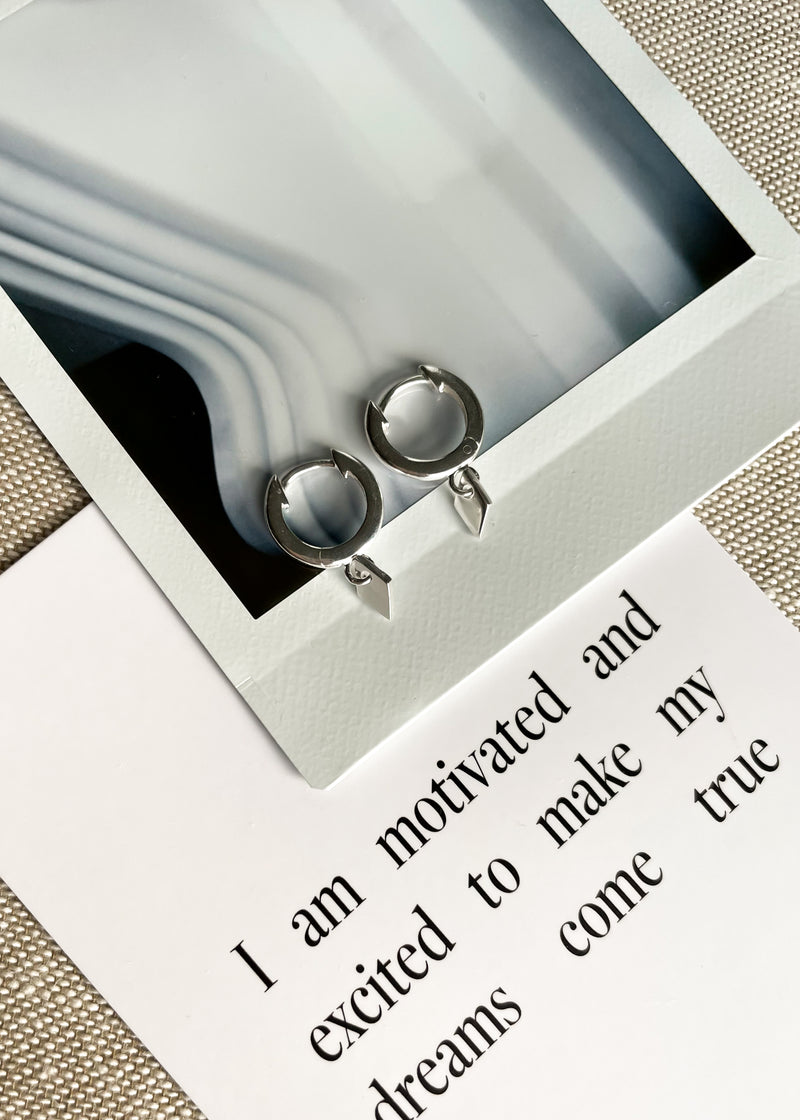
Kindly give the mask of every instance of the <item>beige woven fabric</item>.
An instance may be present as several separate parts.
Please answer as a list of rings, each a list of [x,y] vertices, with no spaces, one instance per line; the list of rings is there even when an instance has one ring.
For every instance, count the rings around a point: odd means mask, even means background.
[[[800,629],[800,429],[799,427],[700,504],[694,512],[740,565],[796,626]]]
[[[117,1120],[200,1120],[200,1114],[11,893],[0,882],[0,1119],[5,1120]],[[607,5],[680,88],[794,224],[800,226],[800,0],[605,0]],[[800,432],[788,437],[699,506],[698,517],[798,627],[800,619]],[[8,565],[85,504],[87,495],[0,384],[0,568]]]
[[[0,987],[0,1115],[8,1120],[44,1120],[51,1117],[61,1120],[118,1120],[124,1116],[133,1120],[197,1120],[201,1115],[176,1088],[173,1082],[6,887],[0,895],[0,947],[3,953]]]
[[[86,504],[88,496],[3,383],[0,381],[0,572],[7,567]]]
[[[678,87],[792,223],[800,229],[800,0],[603,0],[609,8]]]

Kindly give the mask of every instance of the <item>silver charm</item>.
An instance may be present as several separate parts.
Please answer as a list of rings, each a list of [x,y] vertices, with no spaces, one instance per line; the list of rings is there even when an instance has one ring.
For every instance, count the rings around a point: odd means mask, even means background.
[[[360,599],[386,618],[390,618],[390,577],[361,551],[376,535],[382,524],[383,500],[377,481],[371,471],[359,460],[343,452],[331,449],[330,459],[310,460],[287,471],[280,478],[273,474],[267,488],[264,507],[267,524],[277,544],[290,556],[309,566],[323,569],[344,567],[346,577],[355,587]],[[289,505],[286,490],[292,480],[312,471],[335,468],[345,479],[352,478],[361,486],[366,500],[366,512],[361,526],[349,540],[333,546],[315,546],[300,538],[286,523],[285,512]]]
[[[472,533],[478,536],[482,533],[491,499],[481,484],[479,475],[470,464],[478,454],[484,433],[483,413],[478,399],[466,383],[450,372],[429,364],[420,364],[416,373],[391,387],[377,403],[370,401],[367,407],[365,422],[367,436],[375,452],[391,469],[421,480],[432,481],[448,478],[458,512]],[[391,402],[401,395],[415,390],[421,386],[431,388],[454,399],[460,407],[465,423],[465,432],[457,447],[439,459],[433,460],[416,459],[402,454],[390,442],[387,435],[388,421],[385,414]]]

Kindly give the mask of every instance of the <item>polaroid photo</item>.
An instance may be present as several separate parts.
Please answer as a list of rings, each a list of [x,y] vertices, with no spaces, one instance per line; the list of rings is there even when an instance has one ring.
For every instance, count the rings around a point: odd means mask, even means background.
[[[98,7],[33,0],[0,22],[0,349],[2,376],[281,747],[312,785],[327,786],[370,750],[800,418],[800,387],[795,358],[800,327],[800,247],[792,229],[598,0],[373,0],[154,5],[128,0]],[[390,623],[365,609],[339,572],[318,572],[284,555],[266,527],[263,501],[270,476],[339,448],[369,464],[383,492],[386,523],[369,552],[392,577],[394,616]],[[370,448],[364,429],[365,405],[422,361],[454,371],[478,394],[486,422],[478,469],[492,500],[485,535],[475,540],[453,516],[445,490],[386,470]],[[351,485],[329,473],[291,490],[291,527],[319,546],[349,537],[364,515]],[[390,415],[392,439],[411,455],[438,454],[460,438],[458,410],[417,396]]]

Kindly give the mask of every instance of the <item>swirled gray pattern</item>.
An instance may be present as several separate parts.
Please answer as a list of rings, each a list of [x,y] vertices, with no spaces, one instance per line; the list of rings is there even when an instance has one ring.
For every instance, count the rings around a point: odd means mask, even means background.
[[[158,349],[181,364],[197,382],[209,413],[217,479],[227,515],[243,539],[261,550],[272,548],[261,511],[267,475],[335,445],[368,457],[361,403],[423,359],[463,374],[485,405],[488,447],[697,295],[748,254],[716,208],[540,0],[312,0],[233,0],[223,5],[207,0],[116,0],[112,6],[35,0],[0,27],[0,282],[20,298]],[[420,486],[384,471],[381,481],[390,518],[422,494]],[[310,522],[324,520],[309,503]]]

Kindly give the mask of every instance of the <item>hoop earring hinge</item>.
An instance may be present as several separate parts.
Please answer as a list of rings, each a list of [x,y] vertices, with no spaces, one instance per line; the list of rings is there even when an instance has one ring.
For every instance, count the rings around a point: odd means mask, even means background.
[[[448,479],[458,513],[473,534],[480,537],[484,527],[491,499],[481,483],[479,474],[470,464],[478,454],[484,433],[483,413],[477,397],[465,382],[451,372],[429,364],[419,364],[416,374],[396,384],[384,394],[378,403],[369,401],[365,418],[366,433],[373,449],[388,467],[403,474],[425,481]],[[458,404],[464,419],[465,431],[457,446],[439,459],[423,460],[404,455],[388,439],[386,411],[394,398],[425,385],[450,397]]]
[[[267,488],[264,506],[265,517],[272,536],[285,553],[309,566],[322,569],[343,567],[348,580],[355,588],[360,600],[387,619],[391,618],[390,577],[360,550],[376,535],[382,524],[383,502],[380,490],[374,475],[359,459],[332,448],[329,459],[313,460],[299,465],[279,477],[273,474]],[[366,510],[362,524],[350,539],[340,544],[325,547],[313,545],[299,537],[287,524],[285,514],[289,505],[286,489],[292,480],[306,473],[329,468],[335,468],[344,479],[353,478],[364,492]]]

